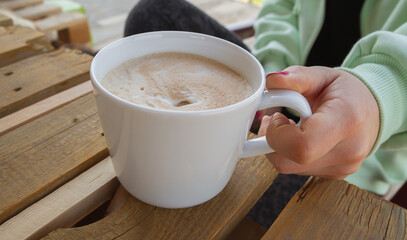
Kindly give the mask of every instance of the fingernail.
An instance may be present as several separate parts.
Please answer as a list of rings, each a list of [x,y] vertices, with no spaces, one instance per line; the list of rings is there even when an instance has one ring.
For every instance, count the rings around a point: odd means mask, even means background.
[[[261,119],[263,114],[262,111],[257,111],[255,115],[255,118],[260,120]]]
[[[284,76],[289,74],[289,73],[285,71],[280,71],[282,72],[272,72],[267,75],[266,78],[272,75],[284,75]]]

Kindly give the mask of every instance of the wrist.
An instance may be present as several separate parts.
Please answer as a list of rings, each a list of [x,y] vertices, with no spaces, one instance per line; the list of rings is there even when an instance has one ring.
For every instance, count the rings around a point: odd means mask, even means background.
[[[352,74],[361,80],[369,89],[375,98],[376,101],[379,108],[380,121],[379,134],[372,150],[371,154],[375,152],[379,147],[383,143],[399,130],[403,117],[402,115],[404,111],[403,107],[406,102],[405,96],[407,95],[406,89],[400,88],[399,84],[398,84],[401,73],[397,73],[392,69],[384,65],[372,63],[363,63],[353,68],[341,67],[336,69],[338,69],[346,71]]]

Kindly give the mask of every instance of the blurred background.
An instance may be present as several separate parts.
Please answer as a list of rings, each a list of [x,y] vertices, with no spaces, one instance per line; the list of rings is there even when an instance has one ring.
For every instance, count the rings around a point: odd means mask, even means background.
[[[122,37],[125,21],[129,12],[137,2],[137,0],[76,0],[74,1],[82,5],[87,16],[92,38],[92,48],[98,50],[109,43]],[[224,25],[230,28],[234,28],[250,24],[256,17],[259,11],[262,0],[187,0]],[[247,40],[250,44],[250,39]]]

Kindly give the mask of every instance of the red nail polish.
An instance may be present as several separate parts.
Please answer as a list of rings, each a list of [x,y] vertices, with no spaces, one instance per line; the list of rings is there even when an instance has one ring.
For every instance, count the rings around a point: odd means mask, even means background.
[[[276,74],[280,75],[284,75],[284,76],[289,74],[289,73],[285,71],[280,71],[282,72],[272,72],[267,75],[266,78],[270,76],[271,75],[276,75]]]
[[[255,118],[261,120],[261,119],[263,115],[261,111],[257,111],[255,115]]]

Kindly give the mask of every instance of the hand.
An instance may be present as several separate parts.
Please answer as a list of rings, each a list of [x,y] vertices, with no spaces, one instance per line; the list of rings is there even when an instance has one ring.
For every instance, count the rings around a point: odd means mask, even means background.
[[[284,72],[267,75],[266,89],[290,89],[299,92],[309,101],[313,114],[298,129],[293,121],[288,119],[282,113],[276,113],[271,116],[264,116],[259,131],[259,135],[265,135],[269,144],[276,152],[266,155],[279,172],[287,174],[309,175],[337,179],[342,179],[358,170],[365,158],[370,152],[376,140],[379,129],[379,110],[375,98],[363,82],[348,72],[325,67],[306,67],[295,66],[287,68]]]

